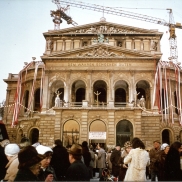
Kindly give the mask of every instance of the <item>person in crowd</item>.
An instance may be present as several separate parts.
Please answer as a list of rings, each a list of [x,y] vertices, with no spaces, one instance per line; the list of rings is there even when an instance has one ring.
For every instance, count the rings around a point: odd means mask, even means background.
[[[115,148],[115,149],[112,153],[110,159],[110,160],[112,164],[112,175],[117,178],[118,178],[119,174],[120,167],[118,163],[119,159],[121,156],[121,146],[120,148],[119,143]]]
[[[145,150],[145,146],[143,142],[140,139],[136,140],[136,138],[134,142],[132,142],[132,151],[131,149],[129,153],[124,159],[124,164],[129,164],[124,180],[125,181],[146,181],[146,166],[149,165],[150,161],[149,155],[147,151]]]
[[[180,166],[180,154],[182,151],[182,144],[179,142],[177,141],[175,142],[171,145],[168,153],[167,153],[164,165],[164,169],[165,173],[164,175],[165,181],[182,181],[182,174]]]
[[[41,164],[40,163],[44,158],[44,156],[39,154],[33,146],[28,146],[24,148],[18,153],[18,158],[19,162],[18,169],[19,169],[15,178],[14,181],[41,181],[38,177],[38,175],[40,171],[41,167],[40,169]],[[51,174],[49,174],[45,180],[45,182],[52,182],[53,178],[53,175]]]
[[[130,142],[131,141],[127,141],[126,143],[125,141],[124,148],[124,149],[118,161],[118,165],[120,166],[119,175],[118,181],[119,179],[119,181],[123,181],[125,177],[128,166],[127,164],[124,164],[124,159],[129,153],[132,148],[132,146]]]
[[[15,178],[18,171],[18,167],[19,163],[18,158],[18,154],[20,150],[19,146],[16,144],[15,144],[11,143],[13,144],[8,144],[5,148],[5,154],[9,162],[8,163],[6,166],[6,174],[4,178],[4,180],[9,182],[13,182]]]
[[[53,150],[53,154],[52,156],[51,163],[50,163],[53,168],[54,168],[58,181],[64,181],[66,176],[66,172],[69,166],[70,166],[68,154],[67,150],[63,145],[61,140],[59,139],[58,139],[54,141],[55,147],[51,150]]]
[[[167,154],[170,148],[168,144],[167,143],[163,143],[161,146],[161,152],[160,152],[158,160],[159,164],[158,179],[158,181],[164,181],[165,180],[164,175],[164,165]]]
[[[55,172],[53,168],[50,164],[52,158],[53,152],[53,150],[49,147],[42,145],[38,145],[36,148],[36,149],[39,155],[40,154],[45,156],[45,158],[40,162],[41,166],[40,173],[39,171],[38,177],[41,181],[45,181],[45,180],[49,174],[52,174],[53,178],[53,181],[56,181],[57,179]]]
[[[81,146],[77,144],[73,144],[71,148],[68,150],[69,156],[69,160],[71,164],[67,171],[66,177],[66,181],[88,181],[90,180],[89,175],[89,171],[87,167],[81,160],[82,152],[82,148]]]
[[[106,166],[106,153],[104,149],[103,150],[102,145],[98,144],[97,146],[98,152],[97,167],[99,170],[99,178],[103,177],[102,176],[102,172],[103,168],[107,167]]]
[[[93,146],[91,145],[89,149],[89,151],[91,155],[91,160],[89,166],[89,172],[90,178],[93,178],[93,171],[95,158],[95,154],[93,150]]]
[[[151,177],[151,181],[155,181],[156,179],[157,177],[158,179],[159,173],[158,175],[159,168],[159,164],[158,159],[161,151],[160,149],[161,145],[160,147],[161,144],[160,141],[156,140],[154,141],[153,142],[153,147],[150,151],[149,153],[150,159],[150,169]]]
[[[25,147],[30,145],[30,142],[28,138],[27,138],[24,134],[21,139],[20,144],[19,143],[20,149],[21,149]]]
[[[82,145],[82,154],[84,161],[84,163],[87,167],[89,170],[89,167],[91,159],[91,153],[89,151],[88,145],[87,141],[83,141],[81,147]]]
[[[109,148],[106,154],[106,161],[107,167],[109,171],[110,174],[112,174],[112,164],[110,160],[110,159],[112,152],[112,148]]]
[[[8,160],[5,154],[4,149],[6,145],[10,143],[9,139],[5,139],[1,141],[0,144],[0,181],[4,179],[6,172],[6,166],[8,162]]]
[[[93,176],[96,177],[96,173],[98,172],[97,164],[98,156],[96,151],[94,150],[95,159],[94,160],[93,172]]]

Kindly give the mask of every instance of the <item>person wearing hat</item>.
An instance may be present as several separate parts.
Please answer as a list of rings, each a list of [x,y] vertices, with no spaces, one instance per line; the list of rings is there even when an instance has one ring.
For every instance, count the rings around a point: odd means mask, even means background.
[[[18,167],[19,163],[18,158],[18,154],[20,150],[19,146],[16,144],[8,144],[5,148],[5,154],[9,162],[7,164],[5,168],[7,169],[6,172],[6,176],[5,174],[4,180],[9,182],[13,182],[15,178],[18,171]]]
[[[161,146],[161,152],[160,152],[158,160],[159,164],[158,179],[160,181],[165,181],[164,174],[164,167],[165,159],[170,148],[170,147],[167,143],[163,143]]]
[[[18,158],[19,162],[18,169],[19,169],[15,178],[14,181],[40,181],[38,177],[38,176],[40,169],[40,163],[44,158],[44,156],[39,154],[33,146],[28,146],[24,148],[18,153]],[[45,181],[46,182],[51,182],[53,177],[48,175]]]
[[[160,149],[161,145],[160,141],[159,140],[155,140],[154,142],[153,140],[153,148],[149,151],[150,161],[150,167],[149,165],[151,176],[151,181],[155,181],[156,179],[157,177],[158,179],[159,173],[158,175],[159,168],[158,163],[159,165],[158,161],[159,155],[161,151]]]
[[[121,155],[121,148],[119,144],[117,144],[114,151],[113,151],[111,155],[110,160],[112,164],[112,175],[117,178],[118,178],[119,174],[120,166],[118,165],[118,161]]]
[[[53,152],[53,150],[49,147],[42,145],[38,145],[36,148],[36,149],[39,155],[40,154],[45,156],[45,158],[39,163],[41,164],[41,168],[39,174],[38,173],[38,178],[42,181],[46,180],[47,176],[51,174],[53,178],[53,181],[57,181],[57,178],[55,172],[53,168],[50,164],[52,158]]]
[[[81,161],[82,153],[82,148],[81,146],[77,144],[73,144],[71,148],[68,150],[69,156],[69,160],[71,164],[67,171],[66,178],[67,181],[90,181],[89,176],[89,171],[85,164]]]
[[[5,154],[4,149],[6,145],[10,143],[11,142],[7,139],[2,140],[4,139],[2,139],[0,143],[0,181],[4,179],[6,173],[6,169],[5,166],[7,165],[8,161],[8,160]]]
[[[128,167],[128,165],[124,164],[124,159],[128,154],[132,148],[132,146],[130,142],[131,141],[126,141],[128,142],[125,142],[124,146],[124,150],[123,150],[121,155],[118,161],[118,164],[120,167],[118,181],[123,181]]]

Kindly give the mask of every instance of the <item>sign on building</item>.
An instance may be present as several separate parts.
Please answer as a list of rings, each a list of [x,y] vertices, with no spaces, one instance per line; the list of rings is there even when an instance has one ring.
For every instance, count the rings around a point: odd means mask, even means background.
[[[106,139],[106,132],[89,132],[89,139]]]

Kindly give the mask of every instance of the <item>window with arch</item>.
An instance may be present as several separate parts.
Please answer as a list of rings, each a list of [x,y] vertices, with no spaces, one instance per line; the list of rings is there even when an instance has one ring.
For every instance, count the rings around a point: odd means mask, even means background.
[[[80,138],[79,133],[80,133],[79,130],[79,124],[74,120],[70,120],[66,121],[63,127],[63,137],[62,135],[63,141],[63,145],[67,147],[67,146],[77,143],[79,143],[79,136]]]
[[[116,144],[118,144],[122,147],[123,147],[125,142],[127,141],[131,141],[133,137],[133,126],[131,122],[127,120],[122,120],[118,122],[116,126]]]

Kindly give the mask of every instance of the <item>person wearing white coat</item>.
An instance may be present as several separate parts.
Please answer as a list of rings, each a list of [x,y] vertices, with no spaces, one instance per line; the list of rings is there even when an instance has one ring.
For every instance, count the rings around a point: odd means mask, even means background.
[[[149,155],[147,151],[145,150],[145,146],[143,142],[139,139],[138,138],[133,141],[135,142],[132,142],[132,148],[133,148],[125,158],[124,161],[125,164],[129,164],[128,169],[125,176],[124,181],[147,181],[146,178],[146,166],[149,165],[150,161]]]

